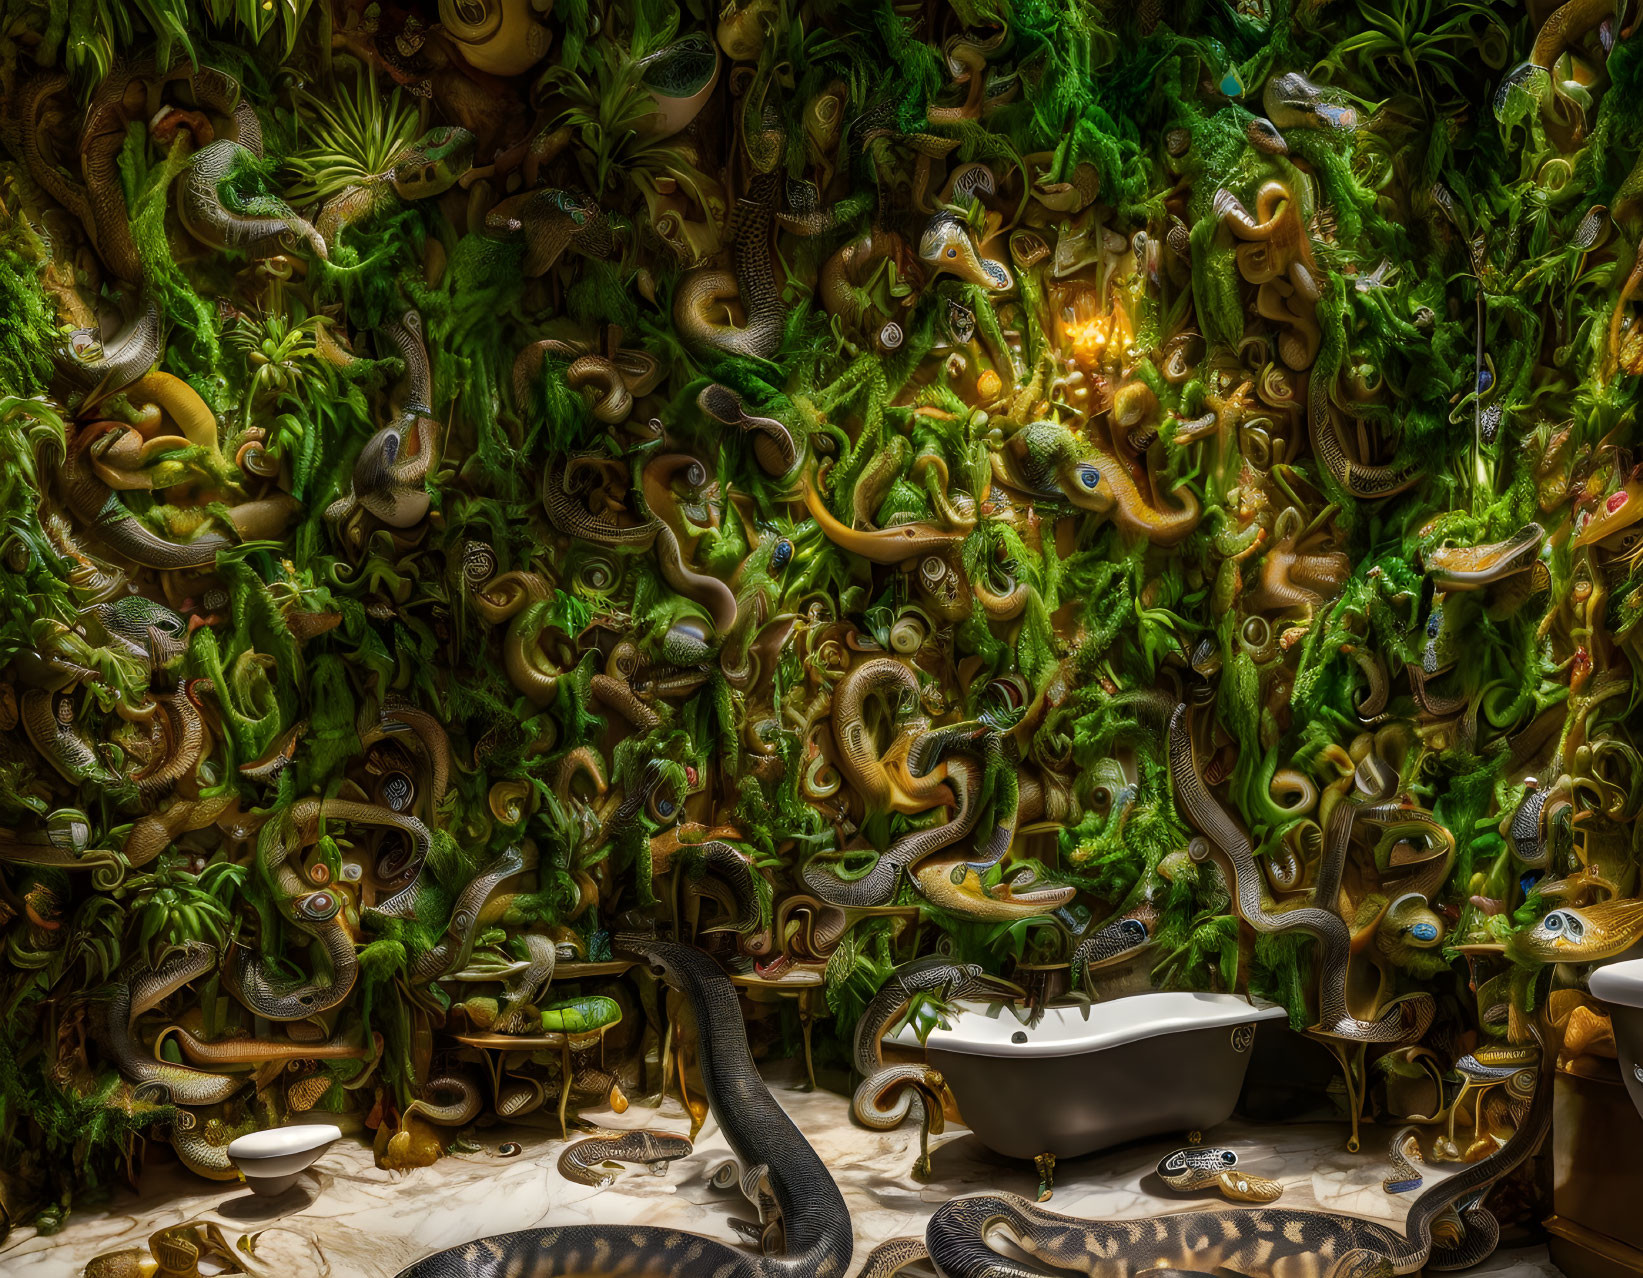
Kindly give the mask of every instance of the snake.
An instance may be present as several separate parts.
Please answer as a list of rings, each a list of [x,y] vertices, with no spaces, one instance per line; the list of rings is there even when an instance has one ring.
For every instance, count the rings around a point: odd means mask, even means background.
[[[1183,1192],[1193,1192],[1213,1186],[1231,1201],[1262,1203],[1275,1201],[1283,1192],[1281,1184],[1237,1170],[1238,1156],[1235,1150],[1223,1147],[1192,1146],[1173,1151],[1157,1163],[1156,1173],[1170,1188]]]
[[[949,821],[900,836],[878,858],[866,874],[854,879],[843,879],[835,865],[816,859],[807,862],[800,874],[805,886],[826,904],[846,908],[871,908],[889,904],[895,895],[903,872],[972,831],[980,814],[975,802],[980,790],[980,767],[974,765],[942,773],[943,783],[956,796],[956,811]]]
[[[109,637],[109,645],[143,663],[151,672],[165,667],[182,654],[186,646],[188,623],[180,614],[162,604],[140,595],[129,595],[110,602],[97,603],[88,610]]]
[[[1318,982],[1320,1006],[1319,1033],[1360,1042],[1409,1042],[1421,1036],[1430,1024],[1437,1008],[1430,993],[1396,1001],[1371,1022],[1354,1017],[1346,1007],[1346,976],[1351,954],[1351,934],[1345,921],[1332,909],[1316,905],[1269,914],[1263,899],[1262,879],[1249,838],[1208,791],[1199,772],[1189,726],[1187,704],[1180,703],[1170,718],[1167,736],[1169,764],[1177,803],[1201,834],[1230,860],[1238,913],[1253,928],[1266,934],[1303,930],[1318,938],[1320,949]],[[1211,846],[1194,844],[1190,850],[1197,861],[1209,855]]]
[[[1358,118],[1354,108],[1335,105],[1327,101],[1322,91],[1305,76],[1297,71],[1272,76],[1264,87],[1262,103],[1266,117],[1278,128],[1317,128],[1348,133],[1357,126]]]
[[[1560,907],[1550,911],[1532,927],[1513,933],[1507,944],[1507,952],[1520,962],[1561,963],[1587,963],[1614,957],[1630,948],[1643,938],[1643,900],[1616,898],[1603,902],[1577,907]]]
[[[1470,547],[1440,547],[1422,554],[1423,565],[1439,589],[1450,592],[1477,589],[1531,568],[1537,561],[1546,536],[1545,530],[1537,523],[1530,523],[1510,537],[1494,543]]]
[[[104,487],[94,471],[87,453],[96,433],[94,427],[83,427],[76,433],[66,453],[62,474],[63,494],[72,513],[95,532],[113,550],[140,566],[164,570],[182,570],[214,567],[218,553],[234,544],[225,536],[212,532],[201,533],[188,542],[175,542],[155,534],[132,513],[116,493]]]
[[[867,1005],[857,1023],[854,1035],[853,1062],[863,1079],[853,1096],[850,1110],[857,1121],[874,1130],[891,1130],[899,1126],[911,1111],[914,1089],[900,1086],[893,1106],[883,1106],[887,1068],[882,1055],[883,1036],[916,999],[924,998],[946,1005],[960,1000],[1006,1002],[1024,995],[1021,987],[987,972],[975,963],[963,963],[943,955],[931,955],[897,966]],[[939,1095],[943,1085],[937,1073],[923,1065],[913,1067],[935,1077],[921,1079],[930,1095]]]
[[[174,949],[158,966],[144,969],[116,982],[110,999],[106,1003],[100,1027],[110,1058],[140,1099],[155,1099],[175,1105],[201,1107],[220,1103],[239,1091],[245,1080],[220,1073],[212,1073],[162,1061],[140,1050],[130,1036],[134,1020],[190,981],[217,969],[217,948],[204,942],[189,942]]]
[[[1099,449],[1088,456],[1068,429],[1050,421],[1033,421],[1021,427],[992,458],[995,476],[1006,485],[1039,497],[1062,498],[1079,508],[1108,517],[1124,532],[1166,547],[1180,542],[1197,527],[1201,517],[1200,501],[1189,491],[1181,490],[1179,504],[1172,509],[1155,506],[1145,500],[1133,474],[1116,456]]]
[[[1413,459],[1400,465],[1374,465],[1361,462],[1348,455],[1341,441],[1331,400],[1331,390],[1341,363],[1345,336],[1338,325],[1331,325],[1309,379],[1308,394],[1308,427],[1312,448],[1319,461],[1342,488],[1355,497],[1367,500],[1380,500],[1403,492],[1418,482],[1421,476],[1420,465]]]
[[[1549,862],[1549,852],[1545,842],[1543,815],[1550,793],[1547,789],[1535,786],[1528,789],[1511,816],[1507,831],[1514,855],[1521,864],[1528,868],[1545,868]]]
[[[818,275],[817,294],[828,314],[851,332],[865,329],[870,313],[877,308],[872,294],[866,287],[884,262],[893,262],[905,273],[903,265],[909,255],[905,240],[893,232],[876,229],[843,245],[827,258]],[[879,352],[892,352],[900,349],[906,340],[905,328],[897,318],[885,319],[869,337]]]
[[[559,1173],[568,1180],[585,1185],[603,1188],[615,1182],[615,1175],[597,1170],[603,1164],[615,1162],[642,1163],[655,1175],[664,1174],[672,1161],[690,1154],[694,1146],[689,1139],[675,1134],[638,1129],[574,1141],[564,1150],[557,1163]]]
[[[1120,1278],[1143,1271],[1233,1272],[1253,1278],[1276,1278],[1298,1265],[1329,1278],[1370,1278],[1374,1275],[1416,1273],[1432,1258],[1447,1263],[1466,1258],[1451,1252],[1435,1257],[1431,1230],[1435,1220],[1455,1204],[1478,1196],[1534,1152],[1545,1136],[1551,1117],[1551,1069],[1541,1070],[1531,1103],[1512,1137],[1495,1152],[1431,1186],[1411,1204],[1401,1233],[1389,1226],[1337,1213],[1264,1207],[1221,1211],[1198,1211],[1130,1220],[1084,1221],[1056,1214],[1014,1194],[984,1194],[953,1199],[936,1209],[924,1237],[928,1255],[943,1278],[1033,1278],[1042,1273],[1039,1263],[1100,1278]],[[1025,1264],[994,1251],[987,1238],[996,1231],[1006,1233],[1037,1264]],[[1467,1250],[1481,1250],[1486,1238]]]
[[[540,1024],[540,1016],[528,1016],[525,1010],[551,982],[557,961],[557,946],[551,938],[537,933],[528,933],[521,939],[529,957],[524,967],[507,979],[502,992],[500,1009],[490,1028],[495,1033],[525,1033],[533,1029],[533,1023]]]
[[[728,1159],[709,1172],[709,1181],[715,1188],[726,1189],[735,1185],[744,1197],[758,1212],[757,1223],[735,1221],[730,1222],[751,1242],[757,1244],[764,1255],[779,1254],[785,1247],[779,1209],[770,1186],[768,1168],[761,1165],[750,1166],[743,1172],[734,1159]]]
[[[664,579],[675,592],[697,604],[707,613],[716,633],[722,636],[734,627],[738,608],[736,595],[727,583],[688,564],[673,522],[667,516],[678,503],[671,486],[674,475],[682,472],[685,483],[697,491],[708,483],[708,470],[702,462],[687,454],[667,454],[645,463],[640,474],[640,487],[646,507],[655,522],[655,555]]]
[[[0,862],[37,866],[48,866],[66,870],[89,870],[93,887],[101,891],[112,891],[123,882],[131,866],[123,851],[87,847],[92,827],[85,813],[78,809],[60,809],[48,815],[46,828],[33,830],[0,830]]]
[[[70,76],[55,71],[37,76],[23,86],[14,116],[16,126],[7,133],[12,149],[18,152],[34,181],[82,224],[100,260],[116,278],[134,282],[143,280],[142,265],[130,232],[130,221],[112,158],[125,138],[125,117],[118,105],[137,69],[122,65],[106,77],[88,110],[80,147],[83,159],[92,160],[85,147],[105,134],[114,140],[112,152],[107,145],[94,145],[96,163],[85,184],[68,176],[46,155],[40,144],[46,133],[40,121],[41,110],[50,98],[70,88]],[[97,127],[105,112],[117,117],[104,129]]]
[[[371,1059],[380,1054],[382,1035],[375,1032],[368,1042],[361,1027],[340,1030],[324,1041],[316,1042],[285,1038],[246,1036],[204,1040],[182,1025],[168,1025],[160,1031],[155,1044],[156,1050],[168,1036],[173,1038],[184,1057],[193,1064],[213,1066],[258,1065],[268,1062],[313,1059]]]
[[[87,404],[125,390],[151,370],[161,355],[161,313],[155,300],[145,297],[140,309],[109,342],[101,342],[94,328],[75,329],[69,336],[68,345],[53,350],[53,366],[66,406],[80,411]]]
[[[415,201],[440,195],[451,188],[471,168],[476,144],[472,133],[455,126],[436,126],[397,153],[387,167],[327,199],[316,219],[313,228],[329,253],[336,248],[343,230],[394,208],[399,200]]]
[[[385,807],[339,799],[304,798],[291,805],[283,822],[270,822],[259,837],[258,860],[262,874],[299,928],[319,936],[331,965],[331,976],[293,985],[274,977],[261,956],[243,945],[236,951],[233,962],[224,966],[223,983],[235,997],[260,1016],[277,1021],[301,1020],[334,1007],[346,999],[359,972],[353,937],[341,917],[341,895],[330,889],[312,889],[289,863],[294,850],[318,841],[320,822],[331,820],[398,829],[409,839],[418,865],[432,846],[432,835],[420,821]]]
[[[776,186],[776,176],[762,173],[751,182],[747,196],[737,201],[732,248],[734,273],[707,267],[694,269],[682,278],[674,296],[673,320],[688,349],[699,356],[730,356],[762,360],[774,355],[782,340],[786,313],[776,284],[771,244]],[[740,297],[747,321],[741,327],[716,319],[713,313],[729,299]]]
[[[707,876],[724,884],[735,907],[735,914],[729,921],[704,931],[732,930],[742,935],[745,952],[758,954],[767,953],[773,944],[767,924],[769,888],[768,881],[756,871],[750,857],[723,840],[706,840],[701,843],[681,846],[674,855],[685,866],[687,878],[694,880]],[[663,868],[653,859],[653,872]]]
[[[736,1157],[749,1166],[764,1166],[782,1218],[788,1254],[778,1257],[751,1256],[722,1242],[680,1230],[646,1225],[589,1225],[531,1229],[481,1239],[437,1253],[404,1269],[399,1278],[595,1278],[599,1275],[713,1274],[717,1278],[843,1278],[853,1253],[849,1210],[826,1166],[773,1097],[753,1062],[736,993],[728,978],[707,955],[691,947],[625,934],[617,938],[618,948],[646,961],[654,972],[687,997],[696,1017],[705,1096]]]
[[[774,418],[747,413],[741,396],[730,388],[718,383],[711,383],[699,392],[697,402],[703,413],[721,424],[742,430],[751,437],[755,458],[762,469],[771,476],[778,478],[788,475],[798,463],[799,451],[791,431],[781,422]]]
[[[1389,1143],[1388,1160],[1392,1166],[1392,1172],[1382,1180],[1382,1187],[1385,1192],[1392,1195],[1408,1192],[1420,1188],[1424,1179],[1423,1173],[1415,1165],[1424,1161],[1421,1156],[1417,1128],[1406,1126],[1394,1133]]]
[[[489,862],[466,884],[454,903],[444,938],[433,946],[417,955],[410,965],[411,983],[425,983],[464,966],[471,954],[477,928],[486,903],[504,881],[525,871],[531,865],[521,845],[511,845]]]
[[[928,555],[943,553],[966,538],[968,530],[957,530],[930,523],[907,523],[881,529],[863,530],[854,529],[834,516],[820,496],[816,484],[826,477],[824,469],[814,481],[807,475],[801,482],[804,503],[811,517],[827,540],[852,554],[880,565],[901,565]]]
[[[635,525],[620,525],[594,515],[587,507],[574,499],[570,485],[580,463],[606,460],[600,453],[583,452],[553,458],[544,469],[541,492],[548,521],[557,530],[571,537],[615,548],[646,549],[656,540],[658,522],[651,518]]]
[[[1155,907],[1146,904],[1086,936],[1075,946],[1071,959],[1071,980],[1076,985],[1088,973],[1130,959],[1151,944],[1159,916]]]
[[[1239,1157],[1236,1151],[1227,1147],[1189,1146],[1171,1152],[1158,1162],[1155,1171],[1159,1178],[1172,1189],[1185,1192],[1198,1190],[1217,1183],[1221,1174],[1237,1166]]]
[[[583,192],[548,188],[508,197],[488,212],[484,224],[486,234],[498,239],[522,238],[525,246],[523,269],[526,278],[536,278],[550,269],[568,247],[589,258],[602,259],[611,256],[616,246],[610,220],[594,199]]]
[[[918,252],[920,260],[935,274],[946,272],[993,293],[1006,292],[1014,286],[1014,280],[1008,268],[1000,262],[982,257],[965,223],[954,213],[944,210],[932,217],[921,237]]]
[[[193,155],[179,194],[178,207],[182,223],[195,238],[212,247],[242,251],[252,258],[269,258],[286,252],[294,239],[306,242],[315,256],[324,259],[330,256],[325,241],[309,222],[276,197],[261,196],[245,202],[250,212],[233,211],[224,201],[222,187],[234,173],[259,158],[256,152],[239,142],[222,138],[207,145]]]
[[[72,710],[72,701],[67,694],[32,688],[23,693],[19,716],[29,740],[41,755],[64,779],[77,786],[86,783],[112,787],[118,783],[115,773],[107,766],[98,750],[76,726]]]
[[[327,520],[340,521],[360,507],[389,527],[402,529],[416,526],[427,514],[431,500],[424,486],[432,458],[437,427],[431,415],[432,381],[420,312],[408,307],[397,319],[382,325],[380,330],[405,367],[387,423],[370,437],[355,460],[348,491],[324,509]]]

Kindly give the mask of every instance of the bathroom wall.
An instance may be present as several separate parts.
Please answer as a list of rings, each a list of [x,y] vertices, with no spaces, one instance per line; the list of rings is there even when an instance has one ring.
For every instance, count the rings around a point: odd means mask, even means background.
[[[1640,42],[1604,6],[1335,4],[833,3],[354,4],[8,3],[0,70],[0,1186],[8,1221],[42,1220],[173,1155],[204,1177],[229,1177],[227,1139],[304,1114],[330,1114],[395,1166],[429,1163],[475,1117],[610,1099],[639,1087],[657,992],[622,960],[620,933],[654,927],[705,946],[737,977],[760,1052],[812,1054],[841,1077],[854,1019],[897,962],[942,950],[1014,978],[1038,1002],[1155,987],[1240,990],[1277,1002],[1352,1073],[1321,1099],[1343,1117],[1432,1118],[1454,1099],[1456,1060],[1533,1064],[1532,1017],[1556,1029],[1575,1072],[1613,1071],[1613,1045],[1576,979],[1551,992],[1549,967],[1613,956],[1643,935],[1635,850],[1643,774],[1633,736],[1642,494],[1637,468]],[[1469,1157],[1510,1114],[1490,1102],[1438,1157]]]

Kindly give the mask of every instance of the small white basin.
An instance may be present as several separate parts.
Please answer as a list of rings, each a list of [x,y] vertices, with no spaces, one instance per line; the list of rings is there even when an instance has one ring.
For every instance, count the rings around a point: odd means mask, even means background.
[[[1630,1008],[1643,1008],[1643,958],[1614,963],[1598,968],[1589,975],[1588,984],[1593,996],[1607,1003]]]
[[[1622,1078],[1635,1107],[1643,1115],[1643,957],[1608,964],[1591,972],[1588,978],[1588,987],[1593,996],[1609,1006]]]
[[[294,1185],[301,1173],[316,1161],[342,1134],[339,1128],[330,1124],[301,1124],[251,1133],[231,1141],[227,1149],[228,1158],[244,1176],[249,1187],[257,1194],[273,1196],[283,1193]]]

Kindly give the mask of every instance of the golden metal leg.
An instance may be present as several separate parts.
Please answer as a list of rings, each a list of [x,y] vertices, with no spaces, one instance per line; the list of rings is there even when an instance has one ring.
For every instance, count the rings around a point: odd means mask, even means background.
[[[561,1051],[562,1076],[558,1110],[558,1115],[561,1127],[562,1137],[568,1139],[568,1123],[567,1119],[572,1081],[572,1064],[568,1037]]]
[[[1048,1201],[1053,1193],[1053,1181],[1056,1158],[1052,1153],[1044,1153],[1035,1157],[1035,1165],[1038,1171],[1040,1179],[1037,1201],[1042,1202]]]

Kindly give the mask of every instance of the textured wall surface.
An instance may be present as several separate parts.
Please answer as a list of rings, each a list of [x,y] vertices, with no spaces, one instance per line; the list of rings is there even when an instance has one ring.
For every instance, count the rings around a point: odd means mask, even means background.
[[[368,1129],[388,1163],[428,1162],[470,1120],[635,1088],[651,992],[613,961],[613,934],[649,926],[707,947],[747,988],[761,1046],[793,1053],[813,1016],[825,1061],[897,962],[941,950],[1048,993],[1127,979],[1263,994],[1340,1055],[1364,1113],[1434,1116],[1454,1097],[1456,1059],[1532,1064],[1525,1014],[1545,1009],[1595,1071],[1608,1068],[1600,1017],[1549,966],[1611,957],[1643,935],[1635,856],[1643,770],[1634,740],[1643,484],[1637,477],[1643,48],[1615,3],[861,3],[760,0],[707,10],[651,0],[394,4],[6,0],[0,66],[0,1189],[15,1220],[137,1172],[159,1139],[201,1175],[228,1177],[227,1138],[313,1111]],[[1448,1154],[1476,1154],[1516,1111],[1490,1103]]]

